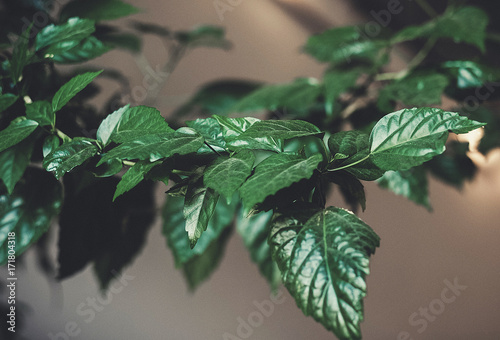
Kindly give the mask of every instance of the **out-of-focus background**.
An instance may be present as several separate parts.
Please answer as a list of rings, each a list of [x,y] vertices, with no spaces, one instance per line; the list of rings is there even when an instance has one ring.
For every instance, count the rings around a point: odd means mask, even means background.
[[[379,188],[373,183],[367,183],[367,210],[359,216],[381,236],[381,246],[372,258],[362,331],[366,340],[415,339],[491,340],[500,338],[500,264],[500,170],[498,153],[493,153],[481,162],[479,174],[460,191],[433,180],[429,183],[434,213]],[[54,286],[36,268],[36,253],[31,249],[25,257],[26,268],[18,269],[17,300],[29,305],[21,331],[27,339],[145,339],[200,340],[235,339],[242,320],[248,321],[257,309],[255,304],[270,299],[270,288],[251,261],[241,239],[236,235],[231,238],[224,258],[217,272],[194,293],[189,292],[181,273],[174,268],[174,259],[166,246],[159,219],[150,232],[145,248],[133,264],[124,270],[125,277],[112,283],[113,289],[106,298],[101,296],[90,268]],[[132,19],[157,23],[178,30],[205,23],[225,26],[229,40],[234,44],[232,50],[196,49],[184,58],[156,98],[149,98],[147,104],[156,106],[165,116],[189,98],[203,83],[222,78],[241,78],[276,83],[290,81],[297,77],[320,77],[325,68],[300,51],[309,35],[327,28],[374,20],[369,11],[385,9],[387,0],[371,2],[334,0],[240,1],[126,0],[144,11],[139,15],[118,21],[125,26]],[[282,304],[273,304],[273,310],[260,321],[260,326],[247,331],[248,339],[333,339],[334,335],[310,318],[304,316],[284,288],[279,288]],[[143,57],[154,67],[164,64],[167,52],[159,39],[151,36],[146,38],[142,57],[115,50],[93,61],[94,65],[117,68],[129,77],[132,87],[146,88],[140,65]],[[405,8],[397,22],[406,16],[426,16],[409,0],[401,0]],[[329,203],[346,206],[342,200],[333,194]],[[51,232],[50,243],[57,244],[56,226]],[[404,65],[396,56],[392,66],[396,70]],[[226,4],[227,11],[216,11],[216,3]],[[117,86],[110,81],[100,80],[100,86]],[[135,104],[144,104],[138,96],[131,96]],[[162,201],[163,190],[159,189],[158,196]]]

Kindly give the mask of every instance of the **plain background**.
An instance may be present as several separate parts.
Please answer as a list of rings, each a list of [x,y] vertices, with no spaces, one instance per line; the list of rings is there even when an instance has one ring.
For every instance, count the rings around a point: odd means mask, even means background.
[[[460,192],[431,179],[430,190],[434,212],[430,213],[408,201],[380,189],[373,183],[367,183],[367,210],[359,216],[381,236],[381,246],[371,260],[371,273],[368,277],[368,295],[365,300],[365,320],[362,324],[363,339],[397,339],[401,331],[409,332],[413,339],[500,339],[499,247],[500,237],[500,176],[498,156],[490,155],[477,177]],[[256,309],[253,303],[269,299],[270,293],[268,285],[251,262],[240,238],[234,234],[229,243],[224,259],[216,273],[193,294],[189,293],[181,272],[175,269],[173,258],[161,233],[161,223],[158,219],[142,252],[124,272],[134,278],[88,323],[77,312],[77,306],[91,298],[99,296],[96,280],[90,268],[64,281],[59,289],[53,287],[34,265],[36,253],[29,251],[25,259],[28,267],[18,272],[17,299],[30,305],[23,333],[28,339],[50,339],[46,334],[62,332],[68,322],[74,322],[81,331],[76,339],[145,339],[210,340],[223,339],[224,332],[236,334],[239,316],[246,320]],[[275,83],[290,81],[299,76],[321,77],[324,67],[299,51],[314,28],[302,25],[293,8],[300,8],[302,14],[317,15],[318,28],[324,24],[337,26],[362,22],[369,14],[356,12],[344,1],[322,0],[306,1],[242,1],[231,11],[225,12],[221,21],[212,1],[158,0],[130,1],[145,11],[132,19],[158,23],[174,29],[187,29],[202,23],[224,25],[234,46],[231,51],[204,49],[195,50],[185,57],[153,103],[165,116],[185,100],[203,83],[220,78],[243,78]],[[282,287],[284,304],[275,306],[273,313],[255,330],[249,339],[334,339],[333,335],[312,319],[304,316],[288,293]],[[410,325],[408,317],[422,308],[428,308],[446,286],[444,280],[455,280],[467,288],[418,334],[419,327]],[[139,57],[118,51],[114,51],[96,60],[92,64],[120,69],[130,78],[132,86],[142,87],[144,77],[138,65]],[[150,37],[145,40],[144,55],[152,66],[162,65],[167,54],[158,39]],[[329,203],[344,206],[343,201],[333,194]],[[51,243],[55,246],[57,239],[57,225],[52,229]],[[104,79],[101,86],[116,86]],[[392,65],[396,69],[402,65],[397,60]],[[127,19],[117,22],[124,25],[128,23]],[[159,202],[164,191],[159,190]],[[3,267],[0,274],[5,276]]]

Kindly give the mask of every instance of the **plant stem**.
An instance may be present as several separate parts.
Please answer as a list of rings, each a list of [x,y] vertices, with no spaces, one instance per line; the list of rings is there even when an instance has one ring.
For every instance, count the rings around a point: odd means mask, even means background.
[[[63,132],[60,130],[56,128],[55,127],[55,131],[58,137],[59,137],[64,141],[71,141],[72,139]]]
[[[353,166],[362,162],[366,160],[370,157],[370,154],[368,154],[368,155],[361,159],[357,161],[344,166],[328,170],[328,172],[332,172],[342,170]]]

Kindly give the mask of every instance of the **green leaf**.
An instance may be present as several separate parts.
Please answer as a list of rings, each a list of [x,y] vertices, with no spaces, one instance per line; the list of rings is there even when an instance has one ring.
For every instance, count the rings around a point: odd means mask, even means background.
[[[305,315],[311,316],[341,339],[361,339],[360,323],[363,319],[363,299],[366,294],[365,276],[369,274],[369,257],[379,245],[379,238],[372,229],[352,213],[335,207],[330,207],[314,214],[301,210],[276,216],[270,236],[270,243],[274,259],[280,268],[283,282]]]
[[[484,54],[485,50],[486,28],[489,21],[487,13],[477,7],[467,6],[461,8],[448,10],[445,14],[420,26],[410,26],[403,29],[392,38],[392,43],[397,43],[405,41],[412,40],[419,38],[428,38],[432,37],[439,38],[450,38],[457,42],[462,42],[477,46]]]
[[[198,240],[206,229],[215,209],[219,196],[213,189],[203,186],[201,180],[189,182],[185,198],[183,213],[186,220],[185,230],[186,230],[190,243],[190,248],[194,248]]]
[[[370,136],[370,145],[371,152],[370,157],[377,166],[384,170],[406,170],[412,167],[417,166],[444,152],[449,131],[459,134],[468,132],[486,125],[463,117],[457,113],[444,111],[436,108],[414,108],[412,109],[404,109],[387,115],[380,119],[374,127]]]
[[[95,37],[93,36],[89,36],[83,40],[77,45],[68,50],[62,51],[60,53],[54,54],[51,58],[54,62],[62,64],[82,63],[100,56],[112,49],[112,47],[105,44]]]
[[[99,39],[104,43],[113,47],[132,52],[133,53],[137,53],[141,51],[142,43],[141,39],[137,35],[130,33],[121,33],[110,32],[110,33],[99,35]]]
[[[45,138],[42,148],[43,156],[44,158],[49,154],[60,146],[60,141],[58,136],[54,135],[50,135]]]
[[[38,122],[42,126],[55,125],[55,115],[52,109],[51,103],[45,101],[36,101],[29,104],[25,104],[26,108],[26,112],[27,118]]]
[[[157,109],[151,107],[143,106],[132,107],[126,105],[111,114],[103,120],[97,131],[97,139],[102,142],[104,146],[108,145],[111,141],[118,143],[128,142],[149,134],[160,133],[174,133],[173,129],[169,127],[165,120]]]
[[[94,21],[86,19],[82,19],[75,17],[67,20],[67,23],[59,25],[52,24],[45,27],[37,34],[35,41],[35,48],[37,52],[43,49],[45,54],[57,54],[71,49],[79,44],[84,39],[91,35],[95,30]]]
[[[401,79],[394,81],[382,89],[379,95],[377,106],[381,111],[390,112],[394,109],[394,105],[391,105],[391,101],[398,101],[407,106],[419,106],[435,104],[440,104],[442,95],[449,82],[446,76],[435,73],[431,73],[427,74],[411,74]]]
[[[237,204],[235,199],[232,204],[227,204],[224,200],[219,200],[217,204],[213,215],[209,222],[207,229],[201,236],[196,245],[192,250],[190,247],[190,242],[185,229],[185,222],[183,212],[184,202],[183,198],[168,196],[163,209],[163,233],[166,237],[168,246],[174,255],[176,266],[182,268],[189,285],[192,290],[200,283],[206,279],[217,267],[220,261],[231,230],[230,226],[232,222]]]
[[[329,167],[334,169],[343,168],[348,172],[360,179],[370,181],[374,180],[382,176],[385,171],[377,167],[368,156],[369,156],[369,136],[359,131],[354,130],[352,131],[344,131],[333,134],[328,141],[328,146],[333,157],[334,155],[333,161]]]
[[[49,229],[52,218],[57,215],[62,204],[62,194],[61,185],[51,175],[40,169],[29,168],[24,176],[25,180],[17,185],[11,196],[4,193],[0,194],[0,265],[4,265],[7,261],[9,247],[8,236],[10,232],[15,232],[15,255],[18,256],[34,243]]]
[[[272,211],[257,214],[250,217],[245,217],[242,210],[237,223],[237,231],[241,236],[246,247],[249,250],[252,261],[258,266],[260,272],[267,280],[273,289],[277,288],[277,287],[280,282],[280,271],[276,264],[273,260],[271,250],[267,241],[271,227]]]
[[[226,142],[226,146],[231,150],[252,149],[267,150],[277,152],[281,152],[282,148],[282,144],[280,140],[266,137],[251,138],[242,140],[239,139],[239,136],[249,129],[252,125],[261,120],[251,117],[231,118],[217,115],[212,116],[218,121],[222,129],[223,136]]]
[[[117,186],[115,193],[113,197],[113,201],[119,196],[133,188],[143,180],[146,173],[154,167],[157,163],[142,162],[138,162],[128,170],[122,177],[120,181]]]
[[[205,138],[206,141],[213,146],[216,146],[220,148],[224,149],[226,144],[221,127],[217,120],[213,118],[207,118],[203,119],[199,119],[192,121],[187,121],[186,125],[196,131]]]
[[[30,61],[33,56],[33,53],[29,51],[29,39],[33,24],[29,24],[31,25],[20,35],[13,48],[12,57],[10,61],[10,68],[11,76],[15,84],[22,79],[22,75],[24,67],[29,64]]]
[[[317,154],[306,159],[299,155],[286,153],[280,153],[268,157],[256,166],[255,171],[239,189],[240,195],[243,200],[245,207],[252,208],[255,204],[263,202],[267,197],[275,194],[281,189],[286,188],[303,179],[309,179],[323,158],[321,155]]]
[[[78,93],[82,90],[94,80],[103,70],[96,72],[89,72],[75,76],[69,81],[65,84],[57,91],[52,100],[52,110],[54,113],[60,110],[64,106]]]
[[[96,21],[113,20],[134,14],[139,13],[140,10],[129,4],[119,0],[78,0],[67,3],[63,8],[60,15],[62,20],[72,17],[77,17],[91,19]]]
[[[18,122],[14,122],[9,125],[5,130],[0,131],[0,152],[18,143],[23,140],[27,137],[38,127],[38,123],[36,121],[25,119]]]
[[[445,61],[441,66],[446,73],[450,74],[455,82],[455,86],[459,89],[463,89],[478,88],[484,86],[489,82],[493,82],[498,79],[500,75],[496,69],[468,60],[460,61],[462,60]]]
[[[427,175],[424,167],[420,166],[404,171],[388,171],[378,181],[379,186],[385,189],[387,189],[412,201],[427,208],[429,211],[433,211],[429,201]]]
[[[65,143],[53,151],[44,158],[43,165],[47,171],[55,171],[54,175],[58,179],[67,172],[80,165],[97,153],[98,147],[93,144],[93,140],[84,138],[74,138],[72,141]]]
[[[321,134],[321,130],[314,125],[305,121],[297,120],[268,120],[264,121],[258,121],[237,138],[244,140],[248,138],[257,138],[263,136],[270,138],[284,140],[299,137]]]
[[[3,112],[16,102],[18,98],[19,97],[13,94],[7,93],[5,94],[1,94],[0,97],[0,112]]]
[[[255,158],[254,153],[248,150],[243,150],[230,157],[224,156],[219,158],[205,170],[204,177],[204,184],[208,187],[213,189],[223,195],[229,200],[243,183],[251,174]]]
[[[364,212],[366,208],[366,199],[365,194],[364,187],[358,179],[353,175],[345,171],[337,171],[325,174],[329,181],[338,185],[345,200],[350,206],[352,211],[356,213],[358,205],[359,204]]]
[[[121,161],[117,159],[111,159],[97,167],[96,167],[90,171],[97,177],[109,177],[114,175],[121,171],[123,167],[123,165]]]
[[[32,138],[28,138],[0,153],[0,177],[6,186],[9,196],[13,191],[15,186],[22,177],[26,169],[30,162],[35,140]]]
[[[326,72],[323,79],[324,84],[325,100],[325,106],[327,114],[331,116],[338,106],[339,106],[336,102],[340,95],[354,86],[355,86],[357,80],[360,76],[365,70],[359,67],[349,68],[348,69],[338,68],[332,69]]]
[[[225,30],[223,27],[207,25],[203,25],[195,28],[190,31],[186,31],[176,32],[175,36],[179,42],[187,45],[192,48],[197,47],[212,47],[217,48],[228,49],[231,47],[231,43],[225,39]]]
[[[319,61],[340,64],[349,63],[353,60],[371,61],[375,61],[379,56],[381,49],[387,47],[388,43],[384,41],[365,39],[362,35],[360,29],[354,26],[349,26],[330,29],[322,33],[309,38],[304,49],[308,53]]]
[[[203,137],[199,135],[193,130],[189,130],[185,128],[174,133],[161,133],[146,135],[130,142],[126,142],[104,154],[97,166],[113,158],[132,160],[148,160],[151,162],[164,158],[170,157],[176,154],[183,155],[196,152],[202,145],[204,141]]]
[[[312,105],[320,94],[322,89],[317,80],[313,78],[300,78],[288,84],[268,85],[259,88],[245,97],[230,109],[231,112],[247,112],[263,110],[268,110],[272,111],[283,108],[290,109],[296,111],[305,111]]]

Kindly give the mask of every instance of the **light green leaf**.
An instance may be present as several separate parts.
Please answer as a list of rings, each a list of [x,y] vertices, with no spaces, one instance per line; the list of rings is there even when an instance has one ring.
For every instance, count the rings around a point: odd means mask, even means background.
[[[89,36],[83,40],[77,45],[68,50],[62,51],[60,53],[54,54],[51,58],[54,62],[62,64],[82,63],[100,56],[112,49],[112,47],[105,44],[95,37],[93,36]]]
[[[5,130],[0,131],[0,152],[18,143],[23,140],[27,137],[38,127],[38,123],[36,121],[25,119],[18,122],[14,122],[9,125]]]
[[[444,152],[449,131],[459,134],[468,132],[486,125],[461,116],[457,113],[444,111],[436,108],[414,108],[412,109],[404,109],[387,115],[380,119],[374,127],[370,136],[370,157],[377,166],[384,170],[406,170],[419,165]]]
[[[113,158],[132,160],[148,160],[151,162],[164,158],[170,157],[176,154],[183,155],[196,152],[202,145],[204,141],[203,137],[199,135],[193,130],[188,130],[187,128],[172,133],[164,133],[150,134],[122,144],[103,155],[97,166]]]
[[[300,78],[288,84],[269,85],[259,88],[245,97],[229,110],[232,112],[247,112],[265,110],[273,111],[278,109],[285,108],[297,111],[304,111],[312,105],[320,94],[322,89],[317,80],[313,78]]]
[[[485,50],[486,28],[489,21],[487,13],[477,7],[469,6],[448,10],[445,14],[420,26],[410,26],[403,29],[392,38],[392,43],[397,43],[410,40],[433,37],[440,38],[450,38],[457,42],[462,42],[477,46],[484,54]]]
[[[58,179],[67,172],[80,165],[97,153],[98,149],[93,143],[93,140],[85,138],[74,138],[72,141],[65,143],[53,151],[44,158],[43,165],[47,171],[55,171],[54,175]]]
[[[369,258],[379,245],[379,238],[370,227],[353,214],[345,210],[333,207],[315,213],[302,210],[276,216],[270,236],[270,243],[274,259],[280,268],[283,282],[305,315],[311,316],[340,339],[361,339],[360,323],[363,319],[363,299],[366,294],[365,276],[369,274]]]
[[[190,243],[190,248],[194,248],[198,240],[206,229],[215,209],[219,196],[213,189],[203,186],[201,180],[190,182],[188,186],[185,198],[183,213],[186,220],[185,230],[186,230]]]
[[[43,49],[45,54],[57,54],[69,50],[79,44],[84,39],[91,35],[95,30],[94,21],[86,19],[82,19],[75,17],[67,20],[67,23],[59,25],[52,24],[45,27],[37,34],[35,41],[35,48],[37,52]]]
[[[7,93],[5,94],[1,94],[0,97],[0,112],[3,112],[16,102],[18,98],[19,97],[13,94]]]
[[[248,150],[243,150],[230,157],[224,156],[219,158],[207,168],[204,174],[204,184],[223,195],[229,200],[243,183],[251,174],[255,158],[254,153]]]
[[[441,103],[441,97],[445,89],[449,82],[447,77],[443,75],[435,73],[431,73],[427,74],[412,74],[391,83],[382,89],[379,95],[377,106],[381,111],[390,112],[394,109],[394,105],[391,105],[391,101],[398,101],[407,106],[421,106]]]
[[[118,143],[128,142],[139,138],[149,134],[162,133],[174,133],[173,129],[169,127],[165,120],[157,109],[151,107],[143,106],[130,107],[128,104],[111,114],[103,120],[97,131],[97,139],[102,142],[104,146],[108,145],[111,141]]]
[[[353,60],[362,60],[375,61],[379,56],[381,49],[387,47],[388,43],[384,41],[378,40],[367,39],[362,36],[360,28],[353,26],[334,28],[309,38],[304,49],[306,52],[321,62],[328,62],[336,64],[342,64],[349,63]]]
[[[255,171],[239,189],[240,195],[243,200],[245,207],[252,208],[255,204],[263,202],[267,197],[275,194],[281,189],[289,187],[290,185],[303,179],[309,179],[323,158],[320,154],[313,155],[307,159],[297,154],[281,153],[270,156],[257,165]]]
[[[27,118],[38,122],[42,126],[55,125],[55,115],[52,109],[51,103],[47,101],[36,101],[29,104],[25,104],[26,108],[26,112]]]
[[[151,163],[142,161],[138,162],[127,171],[122,177],[120,181],[117,186],[116,190],[113,197],[113,201],[119,196],[133,188],[143,180],[146,173],[159,163]]]
[[[15,145],[7,149],[0,153],[0,177],[6,186],[9,196],[13,191],[15,186],[22,177],[26,169],[30,162],[35,140],[32,138],[28,138]]]
[[[62,20],[72,17],[77,17],[91,19],[97,21],[112,20],[138,13],[141,11],[133,6],[125,2],[118,0],[77,0],[68,3],[63,8],[60,15]]]
[[[58,111],[65,105],[78,93],[82,90],[94,80],[103,70],[95,72],[89,72],[75,76],[69,81],[65,84],[57,91],[52,100],[52,110],[54,113]]]
[[[258,267],[260,272],[266,279],[273,289],[277,288],[277,287],[280,282],[280,271],[276,264],[272,258],[271,250],[267,241],[271,227],[272,211],[257,214],[250,217],[245,217],[243,211],[240,212],[237,224],[237,231],[241,236],[246,247],[249,250],[251,259]]]
[[[60,183],[53,178],[50,174],[40,169],[29,168],[24,177],[27,181],[18,183],[12,195],[8,195],[4,193],[0,193],[0,265],[7,263],[7,258],[9,247],[8,233],[15,232],[15,254],[18,256],[34,243],[49,229],[52,218],[58,214],[62,203],[62,189]]]
[[[421,165],[405,171],[388,171],[378,181],[379,186],[385,189],[387,189],[412,201],[427,208],[427,210],[432,211],[432,208],[429,200],[427,175],[425,170]]]
[[[284,140],[299,137],[321,134],[321,130],[314,125],[305,121],[297,120],[268,120],[264,121],[259,121],[255,123],[237,138],[244,140],[248,138],[257,138],[263,136],[270,138]]]

